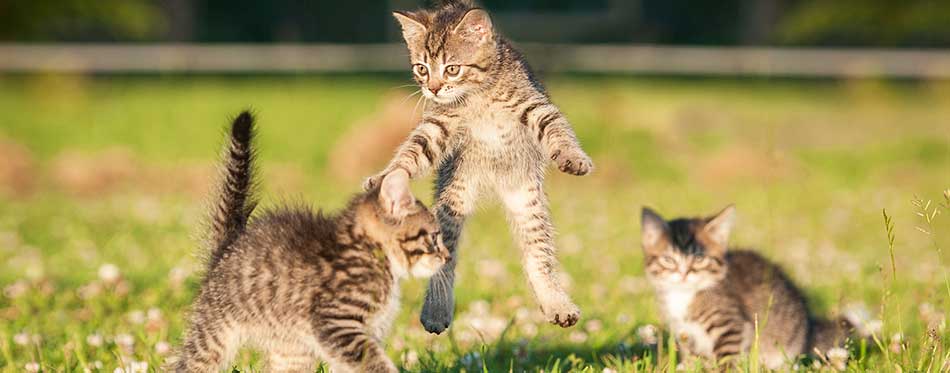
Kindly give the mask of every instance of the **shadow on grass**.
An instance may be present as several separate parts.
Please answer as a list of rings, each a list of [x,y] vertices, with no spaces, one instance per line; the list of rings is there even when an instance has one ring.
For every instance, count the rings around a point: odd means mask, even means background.
[[[580,370],[590,366],[609,366],[636,367],[642,370],[657,366],[658,346],[637,343],[635,336],[636,326],[622,333],[613,333],[610,339],[598,340],[588,343],[553,342],[542,338],[510,340],[503,335],[498,342],[489,345],[485,344],[461,350],[454,344],[451,353],[453,357],[439,356],[431,352],[419,357],[419,362],[410,369],[403,368],[404,372],[554,372]]]

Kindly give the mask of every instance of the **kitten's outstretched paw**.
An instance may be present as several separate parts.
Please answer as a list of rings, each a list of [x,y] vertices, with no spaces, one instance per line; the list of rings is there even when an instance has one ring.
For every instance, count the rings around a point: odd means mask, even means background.
[[[542,311],[551,323],[565,328],[570,327],[576,324],[580,317],[580,310],[576,305],[568,301],[566,303],[554,306],[542,306]]]
[[[454,310],[443,305],[431,305],[430,302],[426,301],[423,306],[420,320],[423,325],[425,330],[434,334],[440,334],[446,330],[450,325],[452,321]]]
[[[557,150],[551,155],[551,159],[556,162],[560,171],[570,174],[580,176],[590,173],[593,169],[593,163],[590,157],[582,151],[578,149],[570,149],[565,151]]]
[[[366,178],[363,183],[362,187],[364,191],[369,191],[379,186],[381,182],[386,174],[382,173]]]

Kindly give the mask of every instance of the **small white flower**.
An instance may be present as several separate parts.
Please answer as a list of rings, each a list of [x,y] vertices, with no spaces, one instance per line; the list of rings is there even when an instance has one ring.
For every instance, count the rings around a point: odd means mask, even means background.
[[[657,334],[658,331],[656,327],[650,324],[642,326],[637,329],[637,334],[643,344],[650,345],[654,345],[658,343],[658,339]]]
[[[835,347],[827,351],[826,356],[829,362],[835,369],[842,370],[846,369],[847,362],[849,355],[848,351],[844,349],[839,347]]]
[[[24,367],[27,372],[39,372],[41,367],[39,363],[35,362],[29,362],[31,363],[27,363]]]
[[[121,347],[130,350],[133,348],[135,342],[134,337],[128,334],[119,334],[115,336],[115,343]]]
[[[115,265],[110,263],[106,263],[101,266],[98,270],[98,275],[101,280],[107,283],[114,283],[120,278],[121,274],[119,268]]]
[[[585,330],[590,333],[596,333],[602,330],[603,328],[603,324],[600,320],[596,319],[591,319],[585,323]]]
[[[141,324],[145,322],[145,313],[142,311],[138,310],[134,310],[128,313],[128,318],[131,323],[136,324]]]
[[[13,339],[15,344],[22,346],[27,346],[30,342],[30,335],[26,333],[18,333],[14,335]]]
[[[570,333],[569,338],[570,341],[578,344],[586,342],[588,338],[588,336],[585,332],[575,330]]]
[[[153,307],[154,308],[149,308],[147,312],[147,318],[148,320],[154,322],[163,320],[162,319],[162,313],[160,309]]]
[[[103,345],[104,339],[101,334],[95,333],[87,336],[86,339],[87,344],[94,347],[99,347]]]
[[[609,368],[604,368],[602,371],[602,373],[618,373],[617,371],[613,369],[608,367]]]
[[[155,344],[154,350],[155,349],[156,354],[160,355],[164,355],[170,352],[171,348],[170,344],[164,341],[160,341]]]

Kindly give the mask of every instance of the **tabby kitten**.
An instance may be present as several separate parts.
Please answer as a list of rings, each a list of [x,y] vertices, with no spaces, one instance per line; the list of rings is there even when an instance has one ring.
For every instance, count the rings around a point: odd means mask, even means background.
[[[759,352],[761,362],[772,370],[802,355],[841,346],[852,330],[852,324],[846,320],[829,321],[811,316],[801,292],[778,266],[752,251],[727,250],[728,238],[734,222],[735,209],[730,205],[717,215],[707,218],[684,218],[666,221],[647,207],[642,210],[642,244],[647,277],[654,287],[666,323],[677,340],[681,350],[691,355],[720,359],[749,351],[753,341],[756,319],[759,326]]]
[[[472,213],[478,201],[487,194],[498,195],[507,211],[513,232],[520,244],[525,271],[542,310],[550,322],[565,327],[575,325],[581,313],[559,282],[552,224],[543,186],[546,165],[553,160],[561,171],[575,175],[585,175],[593,169],[592,161],[582,149],[566,118],[552,102],[522,56],[507,40],[497,33],[487,12],[466,1],[452,1],[433,9],[394,13],[409,49],[413,75],[427,101],[421,121],[384,170],[366,181],[365,188],[372,189],[387,175],[403,174],[416,178],[426,175],[434,166],[437,170],[435,189],[435,211],[452,258],[430,281],[421,317],[425,330],[440,334],[451,324],[454,311],[453,287],[456,251],[464,220]]]
[[[399,295],[398,280],[407,276],[430,277],[448,260],[448,252],[442,243],[436,218],[408,191],[408,179],[386,178],[380,187],[354,197],[343,211],[331,216],[303,208],[283,207],[249,219],[254,206],[251,195],[253,118],[245,111],[232,124],[219,200],[212,212],[210,235],[211,248],[206,277],[193,307],[190,324],[174,370],[181,372],[203,372],[216,371],[227,366],[240,346],[250,344],[264,350],[271,371],[313,372],[317,358],[327,361],[334,372],[397,372],[396,366],[386,357],[381,343],[397,311]],[[394,218],[392,212],[397,206],[408,213],[400,219]]]

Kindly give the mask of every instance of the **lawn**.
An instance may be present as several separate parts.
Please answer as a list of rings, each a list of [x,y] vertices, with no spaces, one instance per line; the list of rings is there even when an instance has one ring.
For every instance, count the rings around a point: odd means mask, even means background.
[[[847,370],[901,371],[950,369],[950,331],[945,327],[950,298],[947,269],[950,241],[950,137],[950,83],[917,82],[672,79],[599,76],[549,76],[549,91],[570,120],[597,167],[593,175],[577,178],[551,171],[547,182],[567,284],[584,314],[579,325],[566,330],[544,323],[520,269],[520,258],[497,204],[487,202],[469,222],[462,238],[455,322],[447,335],[427,335],[418,320],[425,282],[415,279],[403,283],[404,306],[386,345],[390,355],[404,371],[579,372],[668,370],[678,363],[670,352],[651,289],[643,276],[639,237],[639,210],[646,204],[669,217],[712,213],[733,202],[740,213],[732,242],[761,252],[783,266],[805,291],[814,312],[835,315],[850,307],[866,307],[870,318],[883,321],[874,341],[853,343]],[[293,77],[175,76],[0,76],[0,370],[114,371],[117,367],[156,370],[180,342],[184,316],[200,282],[201,256],[196,240],[228,117],[249,106],[259,115],[261,181],[265,207],[291,200],[335,210],[359,187],[360,177],[379,169],[404,131],[390,127],[390,116],[409,115],[416,101],[402,76]],[[243,371],[260,370],[259,355],[244,351],[234,366]],[[418,196],[431,201],[428,180],[414,184]],[[801,361],[799,368],[830,369],[827,361]],[[751,371],[758,368],[746,358],[738,366]],[[886,229],[884,211],[894,226]]]

